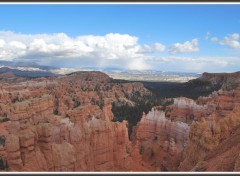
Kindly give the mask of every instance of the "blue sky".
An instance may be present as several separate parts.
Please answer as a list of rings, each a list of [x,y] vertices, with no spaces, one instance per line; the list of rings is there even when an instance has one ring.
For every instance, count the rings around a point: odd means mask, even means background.
[[[121,69],[136,69],[141,70],[148,69],[172,71],[199,72],[207,71],[210,72],[232,72],[240,70],[240,4],[213,4],[191,5],[177,4],[173,5],[159,4],[124,4],[112,5],[98,4],[92,5],[80,4],[68,5],[64,4],[27,5],[20,4],[12,5],[8,5],[0,4],[0,60],[11,60],[34,61],[42,64],[59,66],[60,67],[98,67],[102,68],[115,67]]]

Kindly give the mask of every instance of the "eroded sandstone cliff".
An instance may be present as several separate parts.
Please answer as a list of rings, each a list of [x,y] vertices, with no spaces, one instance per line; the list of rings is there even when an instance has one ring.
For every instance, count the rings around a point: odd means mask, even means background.
[[[136,103],[131,97],[135,96],[142,97],[151,94],[141,83],[120,83],[112,81],[106,74],[98,72],[79,72],[64,76],[32,79],[33,80],[19,79],[17,83],[9,82],[2,82],[0,86],[0,170],[5,171],[239,171],[240,167],[239,153],[240,149],[239,135],[240,131],[240,86],[239,73],[214,75],[205,73],[201,79],[220,86],[221,89],[205,97],[199,97],[196,101],[183,97],[174,98],[173,103],[166,107],[153,107],[151,111],[143,114],[141,119],[134,128],[129,141],[128,126],[128,121],[118,122],[113,121],[112,103],[116,102],[132,106]]]
[[[124,84],[112,83],[110,78],[105,74],[98,72],[80,72],[61,77],[41,78],[30,80],[25,80],[18,83],[5,83],[1,84],[0,93],[0,113],[1,117],[0,130],[0,158],[1,170],[18,171],[128,171],[132,169],[132,157],[130,154],[133,149],[128,137],[127,122],[113,122],[113,114],[111,110],[111,103],[121,97],[121,101],[129,101],[126,96],[130,97],[136,90],[141,94],[149,94],[150,92],[143,87],[141,83],[126,83]]]
[[[164,171],[239,171],[239,146],[240,104],[240,76],[238,72],[231,74],[205,74],[200,78],[213,84],[221,84],[220,90],[214,92],[206,97],[199,97],[196,101],[183,97],[174,98],[173,104],[167,107],[164,112],[157,110],[162,108],[155,107],[147,115],[143,114],[143,117],[134,130],[134,134],[133,141],[140,147],[141,159],[151,165],[151,171],[155,170]]]

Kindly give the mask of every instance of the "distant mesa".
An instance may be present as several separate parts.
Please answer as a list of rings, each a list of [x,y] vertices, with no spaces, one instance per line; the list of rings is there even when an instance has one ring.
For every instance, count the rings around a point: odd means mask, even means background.
[[[106,77],[110,78],[109,77],[106,73],[105,73],[98,71],[75,71],[77,72],[73,72],[65,75],[71,76],[69,75],[88,75],[88,76],[92,75],[96,75]]]
[[[201,85],[207,85],[208,83],[208,87],[216,89],[223,88],[221,87],[227,88],[225,87],[232,88],[238,86],[240,83],[240,71],[232,73],[212,73],[204,72],[200,78],[196,80],[193,80],[189,81],[193,83],[199,81],[201,82],[198,82],[203,84]]]
[[[214,78],[228,79],[232,77],[239,77],[240,75],[240,71],[232,73],[212,73],[204,72],[201,77],[201,79],[206,80],[208,80]]]
[[[107,74],[99,71],[76,71],[78,72],[73,72],[65,75],[70,76],[77,76],[83,78],[85,78],[85,80],[93,81],[106,80],[106,81],[111,79]]]
[[[16,69],[12,69],[8,67],[1,67],[0,69],[0,73],[12,72],[12,74],[13,74],[20,77],[34,78],[39,77],[45,77],[56,76],[59,74],[55,74],[51,72],[47,71],[29,71]]]
[[[0,61],[0,65],[8,67],[27,67],[38,68],[44,70],[58,69],[57,68],[57,67],[50,66],[40,65],[34,62],[30,62],[16,61],[18,62],[14,61]]]
[[[17,76],[13,73],[14,72],[8,71],[6,72],[0,73],[0,77],[5,78],[3,77],[8,78],[13,78]]]

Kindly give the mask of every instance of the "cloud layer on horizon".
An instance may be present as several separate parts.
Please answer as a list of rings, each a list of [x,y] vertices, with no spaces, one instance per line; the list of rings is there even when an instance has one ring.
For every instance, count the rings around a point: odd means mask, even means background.
[[[201,71],[207,68],[229,69],[236,64],[240,64],[240,59],[238,56],[234,57],[197,57],[185,56],[179,57],[174,55],[186,53],[195,53],[200,51],[199,46],[199,39],[195,38],[191,40],[180,43],[175,43],[169,46],[167,50],[165,45],[159,42],[156,42],[152,44],[140,44],[138,37],[125,34],[111,33],[101,36],[92,35],[78,36],[73,38],[63,33],[45,34],[23,34],[10,31],[0,31],[0,60],[17,61],[32,61],[40,64],[61,67],[70,67],[74,68],[89,67],[98,67],[103,68],[112,67],[122,69],[138,70],[153,69],[164,69],[171,68],[186,71]],[[226,45],[235,48],[239,48],[239,34],[235,33],[221,40],[215,37],[211,38],[211,41],[219,42],[222,45]]]
[[[140,45],[138,42],[138,37],[132,36],[126,34],[110,33],[103,36],[99,36],[89,35],[72,38],[63,33],[49,34],[38,34],[32,35],[16,33],[11,31],[0,31],[0,60],[33,60],[45,64],[56,64],[62,65],[69,64],[83,66],[93,65],[96,66],[115,66],[119,64],[129,69],[147,69],[151,67],[145,62],[146,55],[156,52],[162,52],[165,50],[165,46],[159,42],[152,45]]]
[[[175,68],[175,70],[180,71],[179,68],[184,68],[184,71],[191,72],[199,72],[203,71],[214,72],[224,72],[220,70],[222,70],[225,68],[230,68],[234,66],[238,66],[239,68],[240,62],[240,57],[196,57],[194,58],[190,57],[186,57],[173,56],[169,57],[156,57],[149,59],[149,62],[156,63],[160,65],[165,65],[163,66],[167,67],[171,65],[172,68]]]

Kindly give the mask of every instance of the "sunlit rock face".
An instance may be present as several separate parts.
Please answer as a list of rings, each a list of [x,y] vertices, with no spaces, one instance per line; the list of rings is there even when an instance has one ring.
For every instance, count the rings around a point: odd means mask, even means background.
[[[112,115],[110,107],[104,107],[104,111],[100,111],[99,118],[94,115],[88,119],[78,121],[78,117],[73,123],[67,118],[56,117],[51,116],[51,122],[40,122],[34,125],[28,120],[11,122],[13,121],[4,122],[1,127],[5,130],[1,133],[6,139],[5,143],[1,147],[1,153],[3,156],[5,162],[7,162],[11,171],[113,171],[117,170],[122,171],[130,170],[131,166],[129,156],[130,158],[129,152],[131,149],[131,145],[128,138],[128,134],[126,126],[126,122],[116,123],[110,121]]]
[[[5,83],[0,85],[0,95],[1,99],[0,104],[0,158],[1,170],[10,171],[127,171],[132,170],[133,163],[131,153],[132,149],[132,145],[128,137],[127,122],[112,122],[113,118],[113,114],[111,110],[113,101],[120,99],[123,101],[130,101],[126,96],[130,97],[137,90],[142,95],[151,93],[140,83],[113,83],[106,74],[98,72],[77,72],[66,76],[45,78],[40,78],[29,80],[23,80],[16,83]],[[139,168],[135,162],[134,168]]]
[[[198,104],[193,100],[188,98],[182,97],[177,97],[179,98],[174,98],[174,103],[166,109],[166,117],[174,121],[179,121],[184,122],[190,125],[191,124],[193,120],[200,119],[205,113],[208,107],[205,105]]]
[[[240,111],[240,106],[239,102],[240,98],[239,78],[238,73],[234,74],[227,75],[219,75],[224,77],[224,81],[220,90],[214,92],[206,97],[199,97],[196,101],[183,97],[175,98],[173,104],[167,107],[165,112],[158,111],[157,107],[147,114],[143,114],[143,117],[134,130],[134,136],[133,138],[140,151],[142,160],[150,164],[150,170],[173,171],[239,171],[239,139]],[[205,74],[204,78],[214,82],[215,79],[213,74],[207,79]]]
[[[239,109],[240,109],[239,99],[240,91],[239,87],[229,90],[223,87],[220,91],[214,92],[208,97],[201,97],[196,101],[197,103],[207,107],[200,120],[195,119],[190,126],[189,140],[188,145],[185,150],[183,160],[179,166],[179,171],[186,171],[190,170],[197,171],[233,171],[237,170],[238,166],[238,157],[239,143],[237,139],[239,137],[240,113]],[[217,162],[221,160],[224,160],[224,162]]]
[[[189,131],[189,127],[186,123],[178,121],[173,121],[166,119],[164,111],[155,110],[157,109],[153,108],[148,114],[144,114],[141,120],[135,129],[134,141],[139,148],[142,160],[150,164],[152,171],[176,171],[180,161],[183,149],[185,148],[187,144]]]

